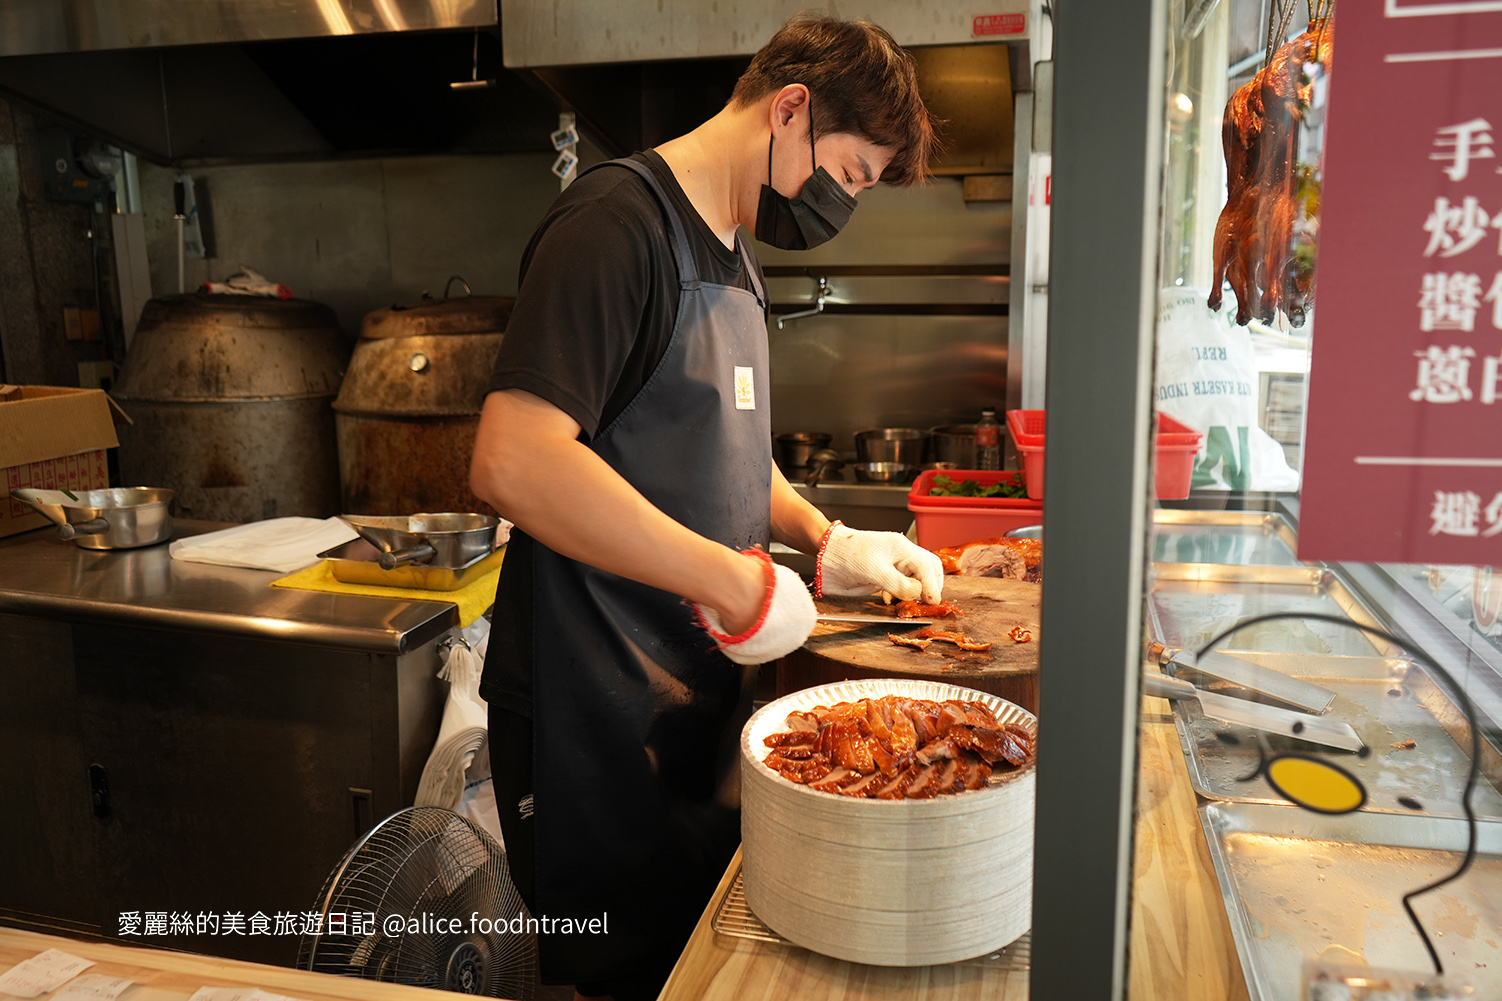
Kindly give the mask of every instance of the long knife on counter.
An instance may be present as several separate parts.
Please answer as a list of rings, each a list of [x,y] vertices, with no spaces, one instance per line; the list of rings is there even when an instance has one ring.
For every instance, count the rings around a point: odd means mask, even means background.
[[[855,624],[884,624],[890,627],[896,627],[930,625],[934,622],[931,618],[906,618],[890,616],[865,615],[857,614],[833,614],[819,613],[817,617],[818,621],[825,622]]]

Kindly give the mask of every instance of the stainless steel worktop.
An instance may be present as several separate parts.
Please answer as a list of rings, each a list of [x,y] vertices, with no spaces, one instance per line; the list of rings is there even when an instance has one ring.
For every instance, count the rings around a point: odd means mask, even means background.
[[[106,622],[131,626],[199,631],[365,651],[401,654],[427,643],[457,623],[457,606],[445,600],[418,601],[270,587],[281,573],[199,564],[170,559],[167,543],[133,550],[91,551],[60,539],[48,528],[0,540],[0,613]],[[177,521],[174,527],[174,539],[226,527],[210,522]]]

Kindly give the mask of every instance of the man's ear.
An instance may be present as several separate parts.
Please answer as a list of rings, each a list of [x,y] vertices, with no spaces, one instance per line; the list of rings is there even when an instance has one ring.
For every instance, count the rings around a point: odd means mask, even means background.
[[[775,129],[788,126],[800,109],[806,108],[809,100],[809,90],[804,84],[788,84],[773,96],[769,111],[769,123]]]

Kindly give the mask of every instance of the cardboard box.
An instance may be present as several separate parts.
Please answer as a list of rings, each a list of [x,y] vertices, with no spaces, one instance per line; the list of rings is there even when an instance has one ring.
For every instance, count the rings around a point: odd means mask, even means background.
[[[15,488],[30,487],[79,491],[109,487],[106,449],[119,446],[114,427],[115,414],[128,421],[103,391],[43,386],[0,386],[0,537],[46,526],[49,520],[10,495]]]

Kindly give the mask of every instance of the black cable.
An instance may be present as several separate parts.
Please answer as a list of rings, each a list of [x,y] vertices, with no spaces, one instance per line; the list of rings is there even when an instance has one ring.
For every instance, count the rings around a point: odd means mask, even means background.
[[[1476,712],[1469,696],[1449,672],[1415,644],[1378,628],[1363,625],[1346,618],[1315,612],[1276,612],[1248,618],[1214,636],[1196,651],[1197,657],[1212,649],[1223,640],[1245,627],[1269,621],[1295,619],[1320,621],[1355,628],[1384,640],[1405,650],[1444,680],[1456,695],[1470,728],[1471,757],[1462,799],[1462,806],[1467,820],[1468,838],[1466,852],[1460,864],[1452,873],[1402,896],[1403,906],[1430,956],[1438,975],[1444,975],[1443,965],[1411,903],[1412,899],[1452,882],[1466,872],[1475,859],[1478,839],[1477,819],[1471,803],[1471,798],[1480,770],[1480,730]]]

